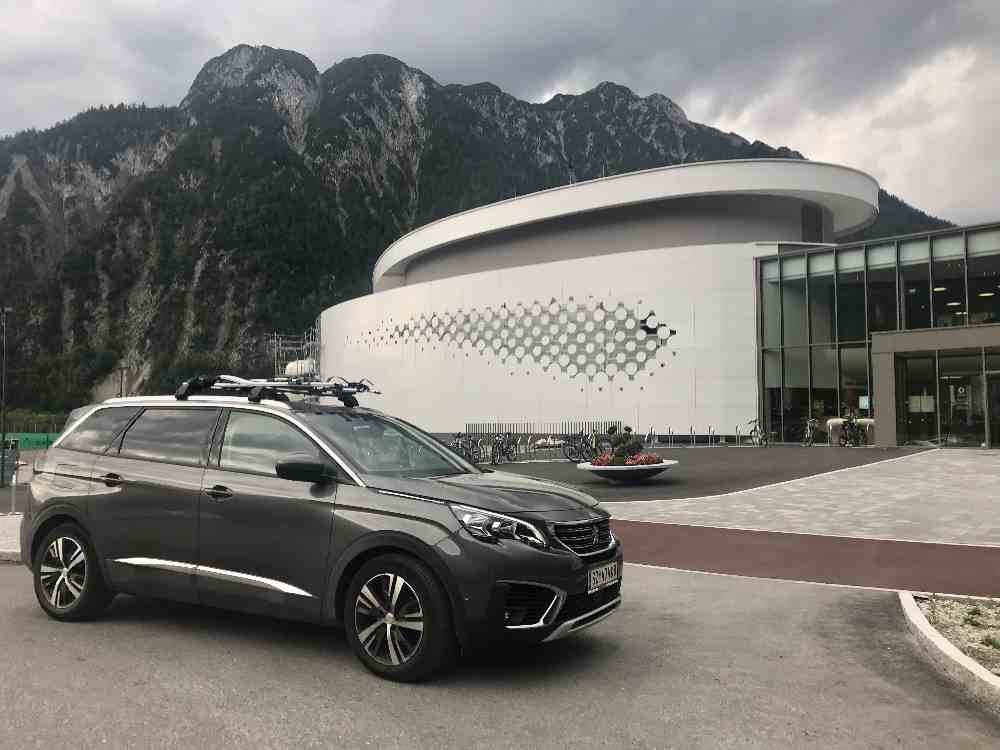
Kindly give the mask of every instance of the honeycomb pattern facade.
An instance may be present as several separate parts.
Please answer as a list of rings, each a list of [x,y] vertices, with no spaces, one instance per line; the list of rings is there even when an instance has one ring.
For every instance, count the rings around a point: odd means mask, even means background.
[[[674,353],[666,347],[674,333],[641,299],[631,306],[620,300],[606,302],[591,296],[579,301],[570,295],[564,302],[551,297],[548,302],[536,300],[527,304],[521,303],[421,314],[400,322],[389,318],[357,336],[347,337],[346,344],[366,347],[371,351],[413,342],[422,351],[442,347],[490,358],[512,369],[535,365],[550,374],[563,373],[571,378],[584,377],[592,381],[602,375],[610,379],[623,374],[631,380],[666,366]]]

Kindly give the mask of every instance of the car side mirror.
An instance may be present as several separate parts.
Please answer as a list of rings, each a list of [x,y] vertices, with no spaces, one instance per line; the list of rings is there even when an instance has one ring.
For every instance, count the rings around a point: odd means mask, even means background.
[[[299,457],[293,456],[276,464],[276,472],[278,477],[292,481],[307,482],[312,484],[333,482],[337,480],[337,472],[335,467],[328,462],[305,456]]]

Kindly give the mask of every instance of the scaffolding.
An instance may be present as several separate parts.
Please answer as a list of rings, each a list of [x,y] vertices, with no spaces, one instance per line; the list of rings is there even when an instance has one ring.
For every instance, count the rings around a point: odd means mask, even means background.
[[[273,376],[275,380],[287,377],[321,379],[320,366],[320,339],[317,320],[317,325],[300,334],[286,334],[275,332],[267,335],[267,343],[273,364]]]

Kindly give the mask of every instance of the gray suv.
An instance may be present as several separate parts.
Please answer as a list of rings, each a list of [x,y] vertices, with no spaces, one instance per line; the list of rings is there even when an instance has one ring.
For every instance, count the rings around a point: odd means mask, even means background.
[[[609,516],[588,494],[538,479],[478,469],[428,434],[401,420],[361,407],[349,395],[341,406],[289,400],[280,389],[225,390],[210,383],[201,392],[183,387],[176,396],[112,399],[79,413],[37,465],[21,527],[21,559],[32,570],[38,603],[54,619],[72,621],[97,617],[117,592],[158,597],[320,623],[340,623],[362,664],[379,676],[406,681],[424,679],[450,665],[458,652],[507,640],[529,643],[555,640],[606,619],[620,604],[622,549],[609,528]]]

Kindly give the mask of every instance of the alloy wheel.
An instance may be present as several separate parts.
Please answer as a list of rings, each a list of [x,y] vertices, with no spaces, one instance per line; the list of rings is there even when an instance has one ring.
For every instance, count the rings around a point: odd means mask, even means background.
[[[51,542],[42,558],[39,573],[41,585],[45,596],[51,606],[60,610],[70,608],[78,601],[84,590],[87,578],[87,564],[86,555],[81,543],[72,537],[61,536]]]
[[[420,600],[412,586],[400,575],[393,573],[379,573],[368,580],[361,588],[355,602],[355,626],[358,639],[369,656],[380,664],[387,666],[399,666],[409,661],[419,648],[423,636],[424,618]]]

